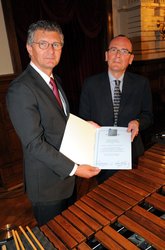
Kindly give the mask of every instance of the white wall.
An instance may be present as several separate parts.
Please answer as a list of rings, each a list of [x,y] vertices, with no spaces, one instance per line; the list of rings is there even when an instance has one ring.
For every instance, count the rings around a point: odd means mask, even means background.
[[[9,47],[8,40],[6,32],[6,29],[4,21],[4,17],[2,7],[1,0],[0,1],[0,75],[13,74],[13,68],[11,58]]]

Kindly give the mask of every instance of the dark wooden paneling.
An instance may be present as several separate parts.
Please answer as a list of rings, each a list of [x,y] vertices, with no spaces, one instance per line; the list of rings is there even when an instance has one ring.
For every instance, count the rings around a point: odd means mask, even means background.
[[[3,80],[0,79],[0,166],[1,182],[0,184],[6,188],[11,187],[12,183],[14,183],[14,185],[23,181],[23,177],[22,156],[22,149],[20,141],[11,123],[8,113],[6,105],[6,95],[9,84],[15,77],[14,75],[12,76],[11,76],[6,77],[5,75]]]
[[[150,80],[150,84],[152,92],[153,102],[154,123],[153,128],[153,133],[162,132],[160,131],[165,131],[165,60],[163,59],[159,59],[155,60],[139,61],[134,61],[130,68],[131,71],[145,76]]]

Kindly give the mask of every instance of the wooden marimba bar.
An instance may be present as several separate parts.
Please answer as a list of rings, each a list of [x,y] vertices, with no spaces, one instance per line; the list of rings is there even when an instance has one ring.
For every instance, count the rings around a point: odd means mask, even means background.
[[[116,173],[102,184],[98,186],[78,200],[71,206],[46,224],[40,228],[43,233],[56,248],[61,250],[70,249],[88,250],[93,249],[111,249],[115,250],[120,249],[132,250],[137,249],[156,249],[165,250],[165,145],[155,144],[145,152],[144,156],[140,157],[137,168],[132,170],[120,171]]]

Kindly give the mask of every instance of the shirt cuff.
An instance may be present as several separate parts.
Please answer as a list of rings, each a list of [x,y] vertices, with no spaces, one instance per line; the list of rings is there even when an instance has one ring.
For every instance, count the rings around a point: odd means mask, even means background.
[[[69,175],[69,176],[73,176],[75,173],[78,167],[78,166],[79,165],[75,164],[70,174]]]

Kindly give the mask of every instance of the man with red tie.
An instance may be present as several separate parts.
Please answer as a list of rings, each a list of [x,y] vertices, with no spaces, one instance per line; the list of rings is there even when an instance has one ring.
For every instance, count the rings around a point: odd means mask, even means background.
[[[60,147],[69,114],[69,106],[68,101],[62,88],[60,83],[60,79],[57,75],[53,75],[53,68],[59,63],[64,43],[64,37],[61,29],[59,25],[55,23],[42,20],[32,24],[29,28],[26,47],[31,61],[23,73],[10,84],[7,95],[7,105],[10,117],[16,131],[21,141],[24,155],[24,163],[25,185],[27,193],[32,203],[34,214],[40,227],[69,206],[73,200],[73,196],[75,184],[75,176],[89,178],[99,173],[100,169],[87,165],[78,165],[59,152]],[[56,86],[61,103],[61,107],[53,91]]]

